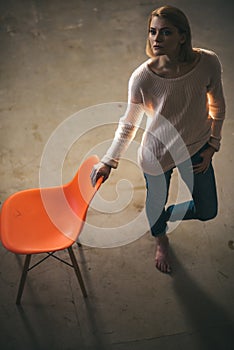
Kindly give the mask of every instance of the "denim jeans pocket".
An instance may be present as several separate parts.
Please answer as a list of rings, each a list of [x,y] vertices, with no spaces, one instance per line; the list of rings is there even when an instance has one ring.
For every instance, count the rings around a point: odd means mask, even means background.
[[[206,149],[210,146],[209,145],[207,142],[205,145],[201,147],[199,151],[192,156],[191,159],[193,165],[201,163],[203,158],[202,158],[200,154]]]

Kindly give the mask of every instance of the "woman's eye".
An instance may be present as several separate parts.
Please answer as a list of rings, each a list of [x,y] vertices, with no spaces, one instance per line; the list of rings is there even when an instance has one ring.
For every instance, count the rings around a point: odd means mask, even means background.
[[[149,32],[151,35],[155,35],[156,34],[156,30],[152,29],[150,29]]]
[[[164,29],[160,31],[160,34],[165,36],[169,36],[171,33],[171,31],[167,29]],[[156,36],[156,30],[155,29],[151,29],[150,28],[149,33],[154,36],[155,34]]]
[[[162,33],[163,35],[167,36],[171,34],[171,31],[167,30],[163,30]]]

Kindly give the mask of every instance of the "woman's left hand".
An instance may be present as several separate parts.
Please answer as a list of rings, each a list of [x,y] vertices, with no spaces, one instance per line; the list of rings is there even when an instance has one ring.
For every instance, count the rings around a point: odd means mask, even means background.
[[[204,150],[200,155],[202,159],[202,162],[193,166],[193,170],[195,174],[201,173],[205,173],[208,169],[213,156],[215,152],[215,149],[211,146],[210,146]]]

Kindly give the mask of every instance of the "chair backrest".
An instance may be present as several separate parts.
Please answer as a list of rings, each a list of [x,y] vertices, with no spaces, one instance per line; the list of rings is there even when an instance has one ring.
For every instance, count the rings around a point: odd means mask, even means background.
[[[12,195],[6,200],[0,213],[0,224],[2,220],[3,211],[10,215],[5,216],[6,220],[0,225],[0,231],[2,230],[2,226],[9,225],[7,220],[11,219],[11,214],[13,213],[13,218],[16,218],[15,213],[17,207],[23,208],[27,213],[33,208],[32,213],[38,212],[38,219],[41,215],[40,227],[42,224],[43,220],[49,221],[46,219],[49,218],[56,228],[67,237],[75,241],[80,233],[85,221],[88,208],[93,197],[102,183],[101,177],[94,188],[92,185],[90,175],[93,167],[99,160],[97,156],[91,156],[82,163],[72,181],[65,185],[57,187],[32,189],[19,192]],[[11,220],[11,228],[14,224],[18,225],[18,220],[13,222]],[[2,232],[0,232],[0,237],[1,239]],[[29,208],[28,212],[25,208]],[[22,216],[26,219],[26,215]]]
[[[63,186],[65,196],[67,200],[69,205],[73,211],[80,219],[84,221],[86,216],[87,211],[90,203],[95,194],[99,188],[102,182],[101,177],[93,188],[90,177],[91,172],[94,165],[99,162],[99,158],[95,155],[93,155],[86,159],[81,165],[73,179],[67,184]]]

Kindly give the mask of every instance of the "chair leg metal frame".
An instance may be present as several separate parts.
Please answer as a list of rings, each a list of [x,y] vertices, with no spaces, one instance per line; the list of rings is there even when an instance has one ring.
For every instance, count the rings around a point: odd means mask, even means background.
[[[26,255],[25,260],[25,261],[21,278],[18,291],[16,302],[17,305],[20,305],[21,301],[22,294],[24,289],[25,282],[27,277],[27,274],[29,270],[29,265],[31,260],[31,256],[33,255],[29,254],[31,255]]]
[[[69,266],[73,268],[74,268],[75,273],[79,283],[82,293],[85,298],[87,297],[87,292],[85,286],[78,263],[73,250],[72,245],[68,248],[68,252],[71,260],[71,264],[61,259],[54,255],[55,252],[46,253],[49,255],[44,258],[30,267],[30,263],[32,255],[33,254],[26,255],[22,273],[20,281],[16,300],[16,304],[19,305],[21,304],[21,299],[23,292],[28,272],[38,265],[44,261],[49,257],[52,257]]]

